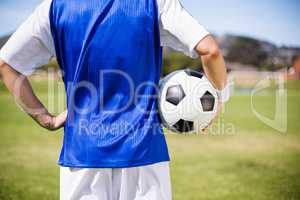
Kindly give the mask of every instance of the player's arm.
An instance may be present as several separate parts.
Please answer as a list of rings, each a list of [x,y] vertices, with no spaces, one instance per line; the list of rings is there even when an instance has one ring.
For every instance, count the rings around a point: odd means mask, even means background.
[[[195,58],[199,57],[202,61],[204,71],[210,81],[217,90],[220,102],[226,102],[229,98],[229,87],[227,87],[227,74],[224,60],[217,44],[209,32],[190,15],[182,6],[178,0],[159,0],[160,4],[160,24],[161,40],[162,46],[166,46],[182,52],[188,56]]]
[[[56,130],[63,126],[66,118],[66,112],[63,113],[56,117],[51,115],[36,96],[33,91],[27,77],[29,75],[39,67],[49,62],[50,58],[55,55],[54,46],[52,40],[50,28],[49,16],[48,16],[51,0],[45,0],[36,9],[33,13],[18,29],[10,38],[0,51],[0,77],[2,81],[24,111],[28,114],[43,127],[50,130]]]
[[[225,64],[224,59],[216,42],[211,35],[208,35],[208,36],[201,40],[200,41],[195,48],[196,51],[201,58],[203,66],[204,71],[208,78],[214,86],[218,91],[224,90],[225,87],[227,83],[227,72]]]
[[[0,78],[9,91],[15,98],[18,103],[26,113],[30,115],[39,125],[49,130],[57,130],[63,126],[66,118],[66,111],[57,116],[52,116],[47,110],[36,96],[33,91],[31,86],[26,76],[22,75],[7,64],[2,60],[0,58]]]

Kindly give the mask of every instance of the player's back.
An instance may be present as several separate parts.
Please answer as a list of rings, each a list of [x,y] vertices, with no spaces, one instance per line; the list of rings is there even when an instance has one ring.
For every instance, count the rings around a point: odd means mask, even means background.
[[[149,164],[169,160],[165,140],[159,122],[156,109],[157,100],[155,97],[158,91],[156,87],[159,80],[161,67],[161,49],[160,45],[157,6],[155,1],[141,0],[92,0],[88,1],[72,0],[54,0],[51,5],[50,14],[51,33],[53,37],[58,61],[62,70],[67,94],[68,117],[65,129],[64,143],[59,163],[65,166],[84,167],[128,167]]]

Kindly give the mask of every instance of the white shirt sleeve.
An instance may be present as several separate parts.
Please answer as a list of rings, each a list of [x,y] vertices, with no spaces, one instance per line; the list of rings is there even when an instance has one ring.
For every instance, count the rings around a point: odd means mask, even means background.
[[[22,24],[3,47],[0,52],[0,58],[16,70],[25,75],[29,75],[42,65],[47,64],[51,58],[55,56],[55,50],[53,40],[50,29],[49,13],[51,2],[53,0],[44,0],[36,9],[32,15]],[[170,47],[178,51],[180,51],[193,58],[198,56],[194,49],[198,42],[209,34],[207,30],[202,26],[183,8],[178,0],[158,0],[160,25],[161,45],[164,46]]]
[[[193,58],[197,58],[199,56],[194,49],[199,42],[210,33],[192,17],[182,6],[178,0],[158,0],[158,4],[160,16],[160,25],[161,45],[163,46],[170,47],[187,55]]]
[[[55,56],[55,51],[50,29],[49,12],[50,8],[51,0],[45,0],[39,5],[33,13],[17,30],[3,47],[0,52],[0,58],[12,67],[17,71],[25,75],[29,75],[34,72],[35,69],[43,65],[48,63],[51,57]]]

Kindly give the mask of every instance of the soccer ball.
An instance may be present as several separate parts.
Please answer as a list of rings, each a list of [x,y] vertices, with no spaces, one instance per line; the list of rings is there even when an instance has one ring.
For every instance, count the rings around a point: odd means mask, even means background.
[[[187,69],[173,72],[164,78],[160,83],[160,95],[158,104],[160,117],[162,124],[167,128],[178,133],[189,132],[198,132],[207,127],[216,115],[218,102],[217,97],[217,92],[207,78],[202,73]]]

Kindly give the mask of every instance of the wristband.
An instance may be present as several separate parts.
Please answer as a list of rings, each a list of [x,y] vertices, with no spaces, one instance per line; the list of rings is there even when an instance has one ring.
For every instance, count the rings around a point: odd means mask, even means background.
[[[217,95],[219,100],[221,103],[225,103],[229,101],[231,94],[230,95],[231,91],[231,84],[228,83],[223,90],[215,90],[217,91]]]

